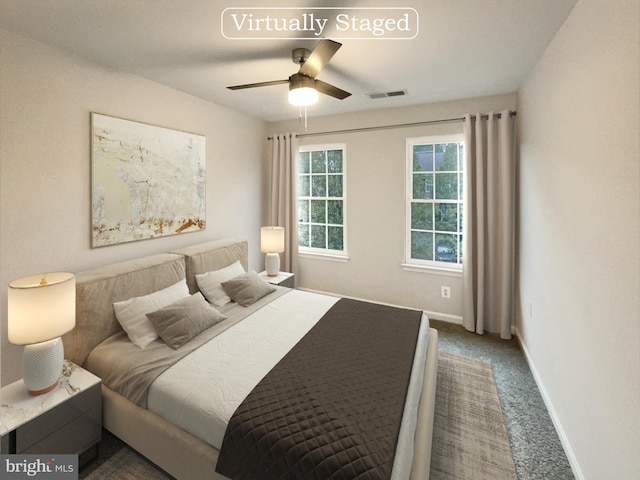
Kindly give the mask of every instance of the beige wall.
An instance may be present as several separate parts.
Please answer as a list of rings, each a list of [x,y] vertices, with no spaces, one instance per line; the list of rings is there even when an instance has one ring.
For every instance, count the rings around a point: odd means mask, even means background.
[[[640,478],[640,212],[639,8],[637,0],[580,0],[520,91],[518,119],[520,123],[520,254],[518,331],[578,477],[592,480]]]
[[[300,144],[346,143],[346,167],[347,209],[346,213],[348,262],[340,262],[324,259],[302,257],[300,261],[299,286],[303,288],[427,310],[434,317],[456,322],[462,321],[462,279],[460,274],[438,274],[402,270],[405,242],[405,164],[406,138],[441,134],[462,133],[463,122],[363,132],[302,137]],[[409,108],[383,109],[325,117],[313,117],[313,108],[309,108],[308,133],[382,125],[388,125],[462,117],[466,113],[497,111],[516,108],[516,94],[504,95],[432,104]],[[293,131],[304,133],[298,121],[268,124],[270,133]],[[442,299],[440,293],[442,285],[451,286],[451,299]],[[372,100],[372,108],[381,105]],[[322,101],[337,101],[327,98]]]
[[[258,246],[262,213],[263,183],[262,166],[266,132],[261,121],[140,78],[95,65],[37,42],[0,30],[0,281],[2,297],[2,357],[1,368],[3,385],[21,377],[20,362],[22,348],[7,343],[6,304],[7,283],[19,277],[41,271],[60,270],[80,271],[104,264],[161,252],[177,247],[226,236],[246,237],[250,242],[250,267],[260,269],[262,261]],[[205,231],[95,249],[90,248],[90,115],[91,111],[206,135],[207,145],[207,227]]]
[[[524,85],[517,98],[520,137],[517,323],[519,335],[579,479],[636,478],[640,470],[640,408],[640,256],[640,190],[638,9],[637,0],[581,0]],[[261,268],[262,258],[256,247],[267,194],[262,167],[269,164],[263,152],[267,130],[260,121],[148,81],[91,64],[47,46],[0,30],[0,262],[2,353],[2,385],[20,377],[20,348],[6,343],[6,284],[15,278],[38,271],[62,269],[76,271],[223,236],[247,237],[252,245],[250,268]],[[341,142],[347,144],[348,232],[349,263],[301,258],[300,286],[306,288],[425,309],[454,322],[462,315],[461,277],[403,271],[400,266],[404,257],[404,157],[406,137],[461,131],[461,123],[303,138],[304,144]],[[204,134],[207,138],[207,231],[98,249],[90,249],[90,208],[89,115],[92,111]],[[309,132],[457,117],[469,112],[516,109],[516,94],[398,109],[380,110],[318,118],[309,110]],[[268,124],[268,133],[302,130],[297,121]],[[452,300],[440,299],[440,285],[452,286]]]

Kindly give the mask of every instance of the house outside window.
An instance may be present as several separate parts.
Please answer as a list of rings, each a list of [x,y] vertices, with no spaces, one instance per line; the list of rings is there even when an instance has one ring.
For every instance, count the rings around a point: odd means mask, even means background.
[[[329,145],[315,145],[303,146],[299,147],[298,172],[298,234],[299,252],[304,253],[313,253],[342,256],[346,254],[346,224],[345,220],[346,204],[346,184],[345,180],[346,148],[345,144],[333,144]]]
[[[406,253],[405,264],[421,267],[429,267],[462,270],[462,241],[464,161],[464,147],[462,135],[411,138],[407,139]]]

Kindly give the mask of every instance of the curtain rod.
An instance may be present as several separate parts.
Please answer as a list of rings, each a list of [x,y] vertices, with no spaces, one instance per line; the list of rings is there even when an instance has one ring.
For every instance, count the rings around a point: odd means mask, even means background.
[[[419,126],[434,124],[440,124],[458,122],[464,122],[466,117],[456,117],[458,118],[453,118],[437,120],[414,122],[410,123],[375,126],[355,128],[311,133],[306,133],[298,134],[297,137],[300,138],[310,136],[318,136],[343,133],[349,133],[370,131]],[[481,119],[489,119],[489,114],[481,114]],[[516,116],[516,111],[510,111],[510,116]],[[501,117],[501,113],[494,113],[493,115],[499,118]],[[270,136],[266,138],[271,141],[274,136]],[[476,118],[476,115],[471,115],[470,118]]]

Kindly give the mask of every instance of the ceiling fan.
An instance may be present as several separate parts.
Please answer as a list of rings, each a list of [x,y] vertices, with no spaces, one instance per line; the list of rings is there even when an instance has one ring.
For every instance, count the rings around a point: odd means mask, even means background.
[[[231,86],[227,87],[232,90],[236,90],[284,84],[289,84],[289,102],[295,105],[304,106],[314,104],[318,99],[318,93],[322,93],[341,100],[352,94],[320,80],[316,80],[317,76],[341,46],[343,44],[323,38],[312,51],[305,48],[297,48],[292,51],[292,61],[300,65],[300,70],[287,79]]]

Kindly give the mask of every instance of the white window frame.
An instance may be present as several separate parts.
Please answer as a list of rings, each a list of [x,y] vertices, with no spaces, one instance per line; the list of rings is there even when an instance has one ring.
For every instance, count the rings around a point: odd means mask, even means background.
[[[405,190],[406,194],[405,209],[405,261],[402,265],[403,269],[413,271],[427,271],[434,273],[462,275],[463,263],[455,263],[411,258],[411,238],[412,226],[411,217],[413,198],[413,150],[415,145],[453,143],[464,143],[464,134],[449,134],[406,138],[405,178],[406,182]],[[459,166],[463,185],[466,185],[466,173],[464,167],[464,155],[460,160]],[[439,202],[460,204],[464,211],[465,200],[463,193],[461,199]],[[456,234],[464,235],[461,224]],[[458,254],[462,255],[462,245],[458,245]],[[434,185],[434,196],[435,198],[435,183]],[[434,198],[433,202],[439,201]],[[434,164],[434,173],[436,172]]]
[[[301,196],[299,189],[296,204],[296,211],[298,211],[298,202],[302,199],[338,199],[342,201],[342,221],[343,237],[342,242],[343,246],[343,250],[328,249],[313,247],[309,247],[298,245],[298,250],[300,255],[318,257],[331,260],[344,261],[348,261],[347,246],[347,152],[345,143],[333,143],[329,144],[299,145],[299,153],[317,151],[342,150],[342,197],[323,197]],[[300,173],[298,170],[298,183],[300,178]],[[296,226],[299,226],[299,214],[298,219]],[[330,225],[326,222],[325,225]],[[299,163],[299,156],[297,160]]]

